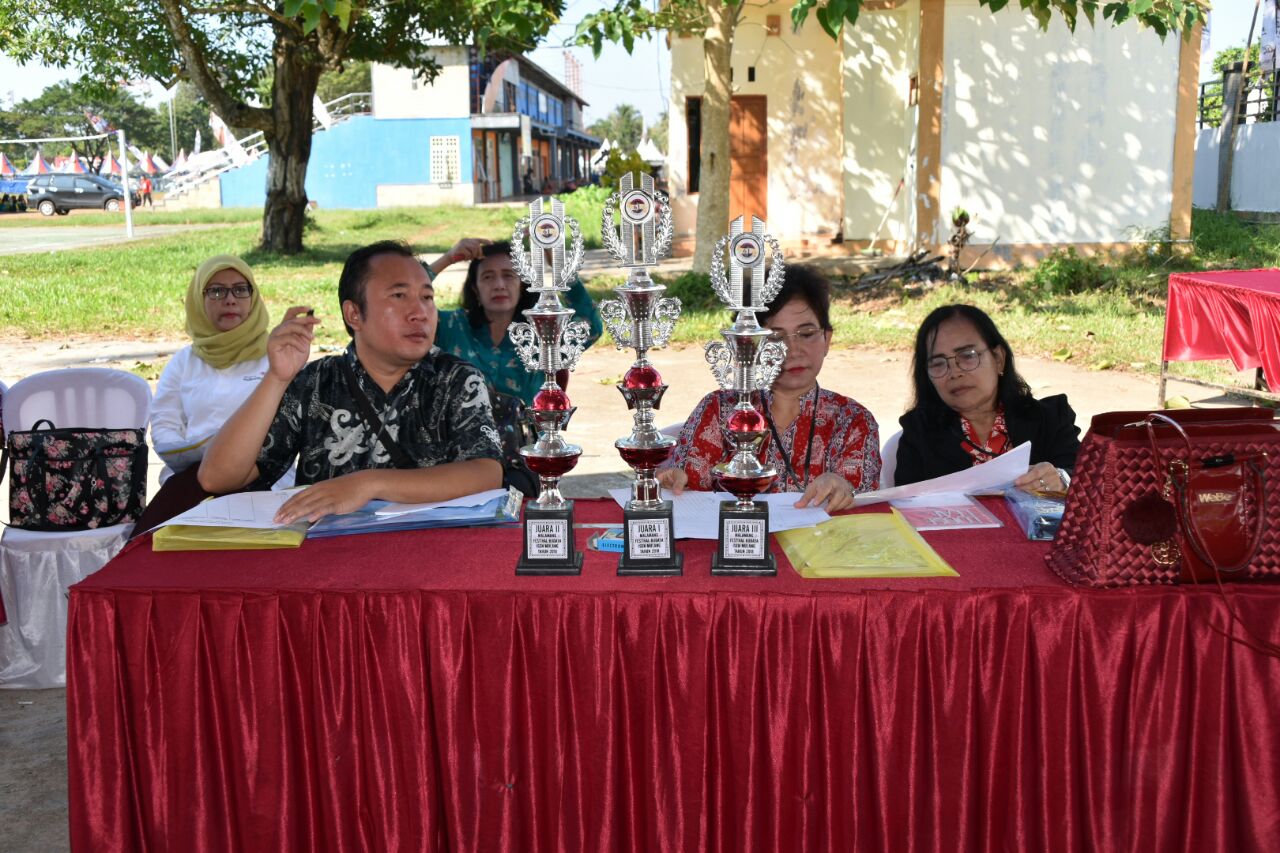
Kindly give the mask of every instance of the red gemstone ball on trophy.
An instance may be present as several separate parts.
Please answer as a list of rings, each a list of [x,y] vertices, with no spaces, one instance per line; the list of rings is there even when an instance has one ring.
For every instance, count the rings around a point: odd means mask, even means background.
[[[568,395],[560,388],[544,389],[537,393],[533,402],[533,409],[539,411],[567,411],[570,407],[570,401]]]
[[[657,388],[662,385],[662,378],[656,369],[651,366],[632,366],[623,377],[623,386],[628,389],[648,389]]]
[[[746,409],[744,410],[735,410],[729,418],[727,426],[730,432],[738,433],[761,432],[767,429],[767,422],[761,413],[754,409]]]

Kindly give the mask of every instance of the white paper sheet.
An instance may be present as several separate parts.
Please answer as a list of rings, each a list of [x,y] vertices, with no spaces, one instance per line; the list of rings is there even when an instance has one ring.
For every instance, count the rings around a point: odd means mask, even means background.
[[[718,539],[719,503],[734,498],[722,492],[686,491],[679,496],[664,490],[663,497],[673,501],[674,529],[673,534],[676,539]],[[760,494],[756,499],[770,505],[769,530],[773,532],[813,526],[830,519],[828,513],[820,507],[799,509],[794,507],[802,492]],[[630,498],[630,488],[610,489],[609,494],[622,507]]]
[[[278,491],[253,491],[222,496],[207,500],[157,526],[176,525],[236,527],[260,529],[274,529],[284,527],[273,520],[278,509],[299,489]]]
[[[855,505],[863,506],[893,499],[914,497],[929,494],[964,494],[968,495],[988,493],[999,494],[1017,478],[1028,471],[1031,446],[1029,442],[1025,442],[1012,450],[985,463],[930,480],[855,495]]]

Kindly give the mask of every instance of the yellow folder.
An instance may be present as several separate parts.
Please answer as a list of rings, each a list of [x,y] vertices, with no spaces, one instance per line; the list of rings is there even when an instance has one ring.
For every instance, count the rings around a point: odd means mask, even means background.
[[[873,578],[959,576],[897,511],[889,513],[864,513],[837,517],[812,527],[778,532],[776,536],[791,563],[803,578]]]
[[[269,529],[183,525],[170,525],[162,527],[153,534],[152,545],[154,551],[229,550],[298,548],[306,535],[307,526],[304,522],[286,527]]]

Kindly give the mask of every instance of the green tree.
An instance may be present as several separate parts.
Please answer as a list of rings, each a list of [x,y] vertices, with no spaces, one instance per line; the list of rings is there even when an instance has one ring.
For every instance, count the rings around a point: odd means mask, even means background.
[[[301,251],[307,204],[305,177],[312,144],[313,99],[324,71],[341,69],[350,61],[372,60],[414,69],[428,82],[440,71],[430,52],[430,44],[475,44],[489,51],[523,51],[535,45],[562,11],[563,0],[206,0],[200,3],[175,0],[0,0],[0,52],[59,66],[87,69],[89,84],[104,88],[117,79],[152,79],[168,87],[186,79],[229,126],[262,130],[270,153],[261,241],[263,249],[289,254]],[[256,84],[269,78],[269,96],[256,97]]]
[[[588,131],[597,137],[610,139],[626,151],[635,151],[642,138],[644,125],[642,116],[637,108],[629,104],[619,104],[606,118],[593,122]]]
[[[707,272],[714,243],[727,231],[729,218],[729,149],[730,63],[735,33],[743,14],[746,0],[666,0],[652,10],[646,0],[616,0],[613,7],[588,15],[579,24],[574,39],[577,44],[589,45],[598,58],[605,41],[620,43],[630,52],[636,39],[664,31],[702,38],[705,83],[701,104],[702,139],[694,269]],[[1034,16],[1043,29],[1057,15],[1073,30],[1082,15],[1092,26],[1099,20],[1119,24],[1132,18],[1163,37],[1174,31],[1189,31],[1208,16],[1207,0],[1113,0],[1102,5],[1095,0],[1020,0],[1020,6]],[[864,0],[793,0],[791,8],[792,25],[800,27],[812,12],[819,25],[835,40],[844,25],[855,26]],[[979,0],[993,13],[1005,7],[1009,0]]]
[[[167,123],[162,124],[152,108],[143,103],[124,87],[96,88],[78,81],[58,83],[48,87],[39,96],[17,103],[12,110],[0,113],[0,138],[41,138],[97,134],[85,112],[98,114],[113,126],[124,130],[130,143],[149,150],[167,149]],[[45,143],[39,148],[46,157],[69,154],[73,150],[86,156],[96,168],[115,139],[68,143]],[[35,154],[35,145],[4,145],[3,152],[12,158],[27,159]]]
[[[349,94],[360,93],[372,93],[372,63],[366,61],[348,62],[342,69],[326,71],[321,77],[316,94],[323,103],[328,103]]]
[[[669,112],[665,109],[653,124],[651,124],[647,130],[648,136],[653,142],[664,154],[668,154],[668,136]]]
[[[1201,102],[1201,124],[1216,127],[1222,122],[1223,109],[1222,78],[1225,71],[1243,61],[1244,47],[1238,46],[1222,49],[1215,55],[1211,64],[1216,78],[1207,82]],[[1268,105],[1274,104],[1274,78],[1263,74],[1260,67],[1260,51],[1258,43],[1250,46],[1246,86],[1242,91],[1241,98],[1247,98],[1250,88],[1262,87],[1263,102]],[[1276,119],[1269,110],[1265,110],[1259,120],[1268,121]],[[1242,108],[1239,113],[1240,123],[1246,119],[1246,113]]]

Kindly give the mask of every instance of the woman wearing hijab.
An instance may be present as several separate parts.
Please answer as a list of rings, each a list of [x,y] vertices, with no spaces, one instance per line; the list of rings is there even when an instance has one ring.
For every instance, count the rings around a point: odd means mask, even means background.
[[[174,354],[162,372],[151,407],[150,424],[153,447],[166,465],[160,476],[161,488],[135,526],[135,535],[195,505],[206,496],[195,477],[209,440],[252,392],[267,371],[266,345],[269,329],[268,313],[249,266],[237,256],[221,255],[206,260],[195,272],[185,296],[186,329],[193,342]],[[292,473],[284,475],[279,485],[291,483]]]

